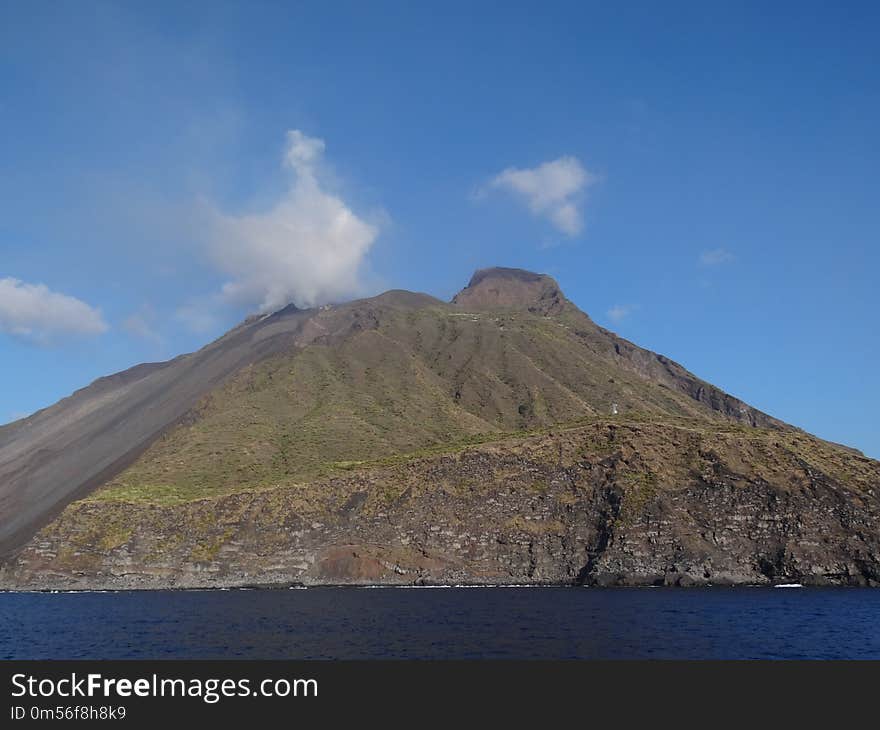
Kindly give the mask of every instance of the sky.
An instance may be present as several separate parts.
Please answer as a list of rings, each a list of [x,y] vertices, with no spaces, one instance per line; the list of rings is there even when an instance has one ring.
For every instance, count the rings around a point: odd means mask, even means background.
[[[308,3],[211,3],[0,2],[0,423],[24,416],[111,372],[199,348],[248,315],[294,302],[305,307],[403,288],[450,298],[477,268],[501,264],[549,273],[592,319],[644,347],[663,353],[754,406],[821,436],[880,458],[880,331],[878,327],[880,111],[880,8],[876,3],[323,2]]]

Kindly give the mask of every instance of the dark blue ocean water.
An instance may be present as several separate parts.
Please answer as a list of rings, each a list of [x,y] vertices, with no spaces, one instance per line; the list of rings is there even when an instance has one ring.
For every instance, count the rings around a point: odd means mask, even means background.
[[[315,588],[304,590],[189,591],[49,594],[0,594],[0,659],[131,658],[345,658],[568,658],[821,659],[844,658],[880,659],[880,589],[603,589],[563,588],[398,589]]]

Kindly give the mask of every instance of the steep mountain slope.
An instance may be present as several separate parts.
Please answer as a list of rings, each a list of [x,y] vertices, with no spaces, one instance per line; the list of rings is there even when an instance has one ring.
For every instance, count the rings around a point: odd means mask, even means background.
[[[304,348],[297,345],[242,368],[200,402],[195,416],[168,433],[129,469],[109,482],[109,488],[128,496],[140,493],[191,498],[319,475],[335,463],[413,451],[468,436],[564,423],[587,416],[612,413],[679,416],[710,420],[782,425],[695,378],[675,364],[628,344],[598,327],[564,298],[552,278],[511,270],[479,272],[449,306],[427,297],[398,292],[312,313],[309,326],[321,333]]]
[[[672,494],[705,501],[714,489],[698,466],[714,448],[718,473],[735,475],[748,499],[773,507],[773,494],[797,490],[796,509],[808,510],[812,487],[797,481],[806,468],[865,525],[876,525],[877,462],[811,437],[731,397],[662,356],[643,350],[596,325],[565,298],[552,278],[511,268],[478,271],[467,286],[448,304],[425,295],[393,291],[371,299],[306,312],[290,307],[270,316],[253,318],[197,353],[103,379],[53,407],[0,431],[0,508],[8,517],[0,528],[0,544],[9,554],[22,547],[3,574],[10,584],[41,584],[41,574],[57,581],[125,583],[130,575],[146,576],[143,584],[211,584],[211,580],[331,580],[321,567],[323,554],[341,544],[370,544],[375,552],[406,548],[457,564],[456,572],[421,571],[425,580],[479,578],[472,564],[453,557],[463,542],[455,538],[439,552],[435,541],[416,538],[422,528],[429,531],[438,500],[471,529],[502,540],[513,517],[500,508],[474,524],[471,499],[482,492],[426,492],[438,453],[484,454],[488,468],[472,478],[501,490],[553,465],[544,458],[513,461],[498,472],[493,465],[499,450],[521,455],[541,432],[560,450],[555,469],[578,438],[546,431],[567,424],[592,444],[589,428],[639,424],[635,465],[603,467],[604,488],[595,486],[595,459],[590,458],[591,487],[579,490],[582,508],[557,515],[562,535],[590,529],[604,535],[598,542],[566,543],[574,553],[532,579],[567,580],[579,559],[578,580],[596,574],[614,541],[597,520],[627,502],[637,525]],[[838,545],[832,561],[849,561],[847,571],[810,568],[816,580],[859,582],[875,580],[876,541],[863,537],[857,560]],[[726,571],[737,580],[760,580],[764,549],[753,534],[731,549],[748,569]],[[410,489],[424,497],[385,511],[383,531],[360,516],[375,494],[391,495]],[[819,519],[770,539],[784,554],[791,539],[818,540]],[[238,517],[217,533],[199,527],[213,510],[222,515],[232,504]],[[68,503],[101,485],[83,502],[76,503],[33,539],[27,539]],[[300,525],[315,504],[323,515],[305,538]],[[295,554],[320,566],[303,572],[283,563]],[[846,530],[844,517],[820,527],[842,535]],[[736,522],[738,500],[717,503]],[[626,480],[655,486],[631,496]],[[258,517],[241,505],[270,504]],[[280,543],[287,558],[265,561]],[[653,568],[631,568],[632,575],[657,576]],[[403,463],[414,482],[401,486]],[[271,530],[272,514],[288,527]],[[584,549],[594,557],[585,573]],[[656,561],[668,559],[658,543]],[[381,465],[396,459],[398,472]],[[602,444],[605,457],[617,447]]]
[[[142,365],[98,381],[49,408],[4,428],[0,433],[0,548],[0,555],[21,545],[36,529],[71,500],[95,488],[133,461],[161,432],[182,417],[205,394],[243,366],[297,343],[306,344],[311,336],[308,315],[292,310],[240,326],[196,354],[183,356],[166,363]]]

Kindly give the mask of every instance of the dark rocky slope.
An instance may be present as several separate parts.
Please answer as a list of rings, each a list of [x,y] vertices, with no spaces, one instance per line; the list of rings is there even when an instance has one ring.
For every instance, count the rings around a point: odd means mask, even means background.
[[[172,505],[104,500],[99,495],[72,505],[5,568],[2,583],[27,588],[96,588],[214,587],[259,584],[559,583],[597,585],[714,585],[792,582],[823,585],[880,585],[880,464],[796,433],[777,434],[741,427],[713,429],[685,422],[663,424],[605,420],[591,424],[455,449],[434,455],[355,465],[329,479]]]
[[[203,396],[236,370],[288,347],[291,342],[308,342],[307,315],[293,309],[244,324],[197,353],[180,357],[165,363],[147,364],[101,379],[51,407],[0,429],[0,556],[13,551],[72,500],[91,491],[132,463],[162,432],[182,418]]]

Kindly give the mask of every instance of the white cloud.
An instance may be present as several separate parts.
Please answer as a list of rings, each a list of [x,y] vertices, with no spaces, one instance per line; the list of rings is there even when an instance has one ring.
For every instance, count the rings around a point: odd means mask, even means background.
[[[575,236],[583,230],[583,219],[581,204],[585,190],[599,180],[598,176],[586,170],[579,160],[572,156],[565,156],[530,169],[506,168],[489,182],[489,188],[504,190],[513,194],[524,202],[534,215],[546,217],[558,230],[569,236]]]
[[[723,248],[715,248],[717,249],[708,250],[701,252],[699,260],[701,266],[708,267],[714,267],[723,265],[735,261],[735,256],[730,252]]]
[[[608,318],[615,324],[619,324],[625,319],[634,311],[636,307],[632,305],[615,304],[608,309],[606,313]]]
[[[288,131],[284,163],[292,175],[291,184],[283,196],[269,211],[259,214],[234,216],[215,212],[213,235],[209,243],[210,254],[217,267],[232,278],[222,287],[222,297],[226,302],[258,307],[260,311],[273,311],[292,301],[299,306],[312,306],[350,296],[361,291],[360,270],[364,259],[377,237],[379,228],[357,216],[341,198],[325,189],[317,176],[325,146],[323,140],[307,136],[298,130]],[[194,311],[181,315],[193,319]]]
[[[99,310],[74,297],[52,291],[43,284],[30,284],[8,276],[0,280],[0,331],[39,342],[47,342],[58,336],[71,335],[98,335],[109,329]]]

